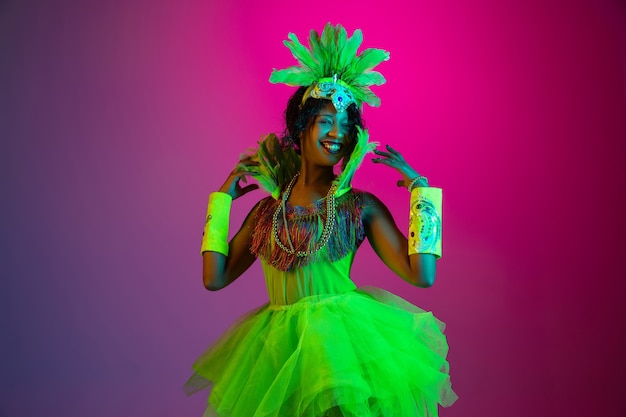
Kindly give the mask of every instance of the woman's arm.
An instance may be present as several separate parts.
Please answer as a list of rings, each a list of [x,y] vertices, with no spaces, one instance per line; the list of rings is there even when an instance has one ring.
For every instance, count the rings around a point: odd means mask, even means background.
[[[207,212],[207,222],[211,221],[221,223],[217,229],[207,223],[204,236],[202,253],[203,261],[203,283],[208,290],[215,291],[223,288],[230,284],[248,269],[255,260],[255,256],[250,253],[250,243],[255,221],[256,212],[258,208],[258,203],[249,213],[238,231],[228,245],[228,249],[224,251],[226,236],[221,244],[221,238],[215,243],[215,236],[227,235],[228,218],[214,219]],[[246,168],[257,164],[249,156],[240,161],[219,190],[220,193],[227,194],[226,199],[227,207],[230,207],[230,199],[234,200],[258,188],[258,184],[252,184],[242,187],[240,181],[252,175]],[[230,212],[222,207],[215,208],[220,216],[229,216]],[[213,242],[206,245],[206,241]]]
[[[429,287],[433,285],[436,274],[436,265],[437,257],[430,253],[416,253],[409,255],[408,241],[405,235],[400,231],[387,207],[374,195],[367,193],[365,199],[364,215],[363,219],[367,237],[374,250],[387,266],[409,283],[421,287]],[[372,162],[386,165],[398,171],[404,177],[396,183],[399,187],[428,186],[427,178],[421,176],[407,163],[402,155],[387,144],[386,151],[374,150],[378,157],[372,159]]]
[[[398,228],[391,214],[387,208],[380,200],[370,193],[366,193],[363,214],[363,219],[366,235],[373,249],[385,264],[400,277],[413,285],[426,288],[433,285],[436,273],[436,256],[431,254],[418,254],[408,255],[408,242],[406,237]]]

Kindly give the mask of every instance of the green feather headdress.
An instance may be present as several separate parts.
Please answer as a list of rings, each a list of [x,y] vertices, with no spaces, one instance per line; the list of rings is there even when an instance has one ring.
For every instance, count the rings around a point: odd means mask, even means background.
[[[380,49],[370,48],[357,55],[357,51],[362,42],[362,33],[360,29],[355,30],[352,37],[348,38],[346,31],[341,25],[332,26],[329,22],[324,28],[321,36],[314,30],[310,31],[309,48],[301,44],[295,34],[290,33],[284,43],[290,50],[300,65],[280,70],[274,69],[270,77],[271,83],[284,83],[291,86],[309,86],[303,98],[303,102],[309,97],[321,98],[331,100],[338,112],[344,111],[353,101],[359,108],[363,102],[375,107],[380,105],[380,99],[371,91],[370,86],[384,84],[387,80],[378,72],[373,70],[378,64],[389,59],[389,52]],[[284,146],[276,135],[270,134],[260,140],[258,148],[250,150],[248,155],[259,164],[252,166],[240,165],[244,169],[249,171],[264,189],[271,193],[273,198],[278,199],[283,188],[300,169],[301,159],[292,148]],[[342,172],[334,181],[337,186],[336,196],[340,196],[351,189],[351,180],[366,155],[374,150],[379,143],[369,141],[369,133],[359,127],[354,150],[345,162]]]
[[[339,24],[335,26],[327,22],[320,37],[317,31],[311,29],[309,41],[309,48],[305,47],[293,33],[289,33],[288,38],[284,42],[300,65],[280,70],[274,69],[269,80],[273,83],[284,83],[291,86],[311,86],[305,95],[305,100],[308,96],[331,99],[339,112],[350,104],[345,104],[345,100],[352,100],[360,107],[363,102],[375,107],[380,106],[380,99],[370,90],[371,85],[383,85],[386,81],[382,74],[372,69],[381,63],[389,59],[389,52],[381,49],[371,48],[366,49],[358,56],[357,51],[362,42],[362,32],[357,28],[349,39],[346,30]],[[337,91],[328,91],[328,87],[331,83],[335,85]],[[337,92],[339,96],[333,97]]]

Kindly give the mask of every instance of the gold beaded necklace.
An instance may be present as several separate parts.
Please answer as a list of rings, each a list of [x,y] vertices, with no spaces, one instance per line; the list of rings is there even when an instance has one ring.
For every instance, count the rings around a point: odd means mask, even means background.
[[[283,195],[281,202],[277,207],[273,215],[272,228],[274,239],[277,245],[283,250],[289,254],[299,257],[305,257],[316,253],[326,246],[334,228],[336,210],[335,197],[335,192],[338,186],[333,182],[326,196],[327,216],[323,229],[322,235],[320,240],[313,249],[305,251],[296,251],[290,237],[286,214],[286,203],[297,178],[299,174],[298,172],[288,185]],[[283,223],[289,247],[283,244],[280,239],[278,233],[278,219],[281,209],[283,214]]]

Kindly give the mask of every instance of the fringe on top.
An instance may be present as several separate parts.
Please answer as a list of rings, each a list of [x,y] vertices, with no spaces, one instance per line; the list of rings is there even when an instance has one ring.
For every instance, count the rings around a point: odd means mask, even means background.
[[[274,242],[273,224],[273,216],[277,207],[282,201],[268,197],[260,201],[256,216],[256,225],[252,236],[251,251],[254,255],[266,261],[278,270],[285,271],[290,271],[320,260],[334,262],[357,250],[364,239],[365,233],[362,221],[363,200],[363,191],[351,190],[336,199],[336,217],[333,232],[326,246],[316,253],[303,257],[291,255],[282,249]],[[313,249],[321,237],[327,214],[325,198],[305,207],[286,205],[289,235],[297,251],[308,251]],[[278,217],[278,235],[282,242],[287,242],[286,231],[282,216]]]

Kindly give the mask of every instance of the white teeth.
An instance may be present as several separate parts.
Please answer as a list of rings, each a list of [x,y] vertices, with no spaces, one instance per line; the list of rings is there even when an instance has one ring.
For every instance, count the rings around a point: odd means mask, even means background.
[[[325,142],[321,144],[331,153],[339,153],[342,147],[342,145],[341,144],[326,142]]]

